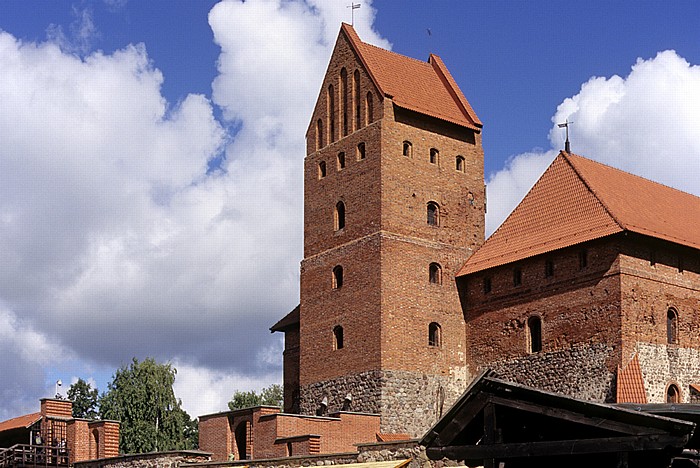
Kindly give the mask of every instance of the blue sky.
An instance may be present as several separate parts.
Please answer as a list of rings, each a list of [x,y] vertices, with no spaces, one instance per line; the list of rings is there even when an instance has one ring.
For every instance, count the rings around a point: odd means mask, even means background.
[[[257,388],[281,379],[281,339],[266,330],[297,303],[302,223],[301,173],[305,128],[341,21],[350,21],[349,2],[328,0],[246,2],[93,0],[45,1],[0,1],[0,142],[0,244],[0,352],[8,357],[0,370],[7,377],[0,385],[0,419],[33,410],[36,399],[52,392],[54,380],[93,379],[102,391],[115,368],[136,356],[173,362],[179,369],[176,391],[192,415],[223,409],[233,390]],[[696,194],[700,162],[700,2],[679,1],[668,4],[642,1],[538,2],[372,1],[356,10],[356,27],[362,39],[424,61],[431,52],[441,56],[484,124],[483,137],[489,199],[489,233],[501,222],[563,145],[563,136],[554,123],[570,118],[573,151]],[[265,220],[255,215],[263,207]]]

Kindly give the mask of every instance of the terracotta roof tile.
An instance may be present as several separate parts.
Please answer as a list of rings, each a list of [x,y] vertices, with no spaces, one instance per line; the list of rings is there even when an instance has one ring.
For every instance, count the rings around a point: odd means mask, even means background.
[[[617,376],[617,403],[634,403],[647,404],[647,399],[641,369],[637,355],[636,354],[624,369],[618,367]]]
[[[376,433],[376,437],[378,442],[391,442],[398,441],[411,440],[411,436],[409,434],[401,433]]]
[[[378,88],[385,96],[389,96],[397,106],[421,113],[476,130],[481,128],[482,124],[440,58],[431,54],[428,62],[423,62],[362,42],[351,25],[343,24],[342,28]]]
[[[629,231],[662,239],[700,249],[700,231],[693,225],[700,216],[700,198],[576,155],[561,152],[517,207],[474,255],[469,258],[458,274],[465,275],[624,231]]]
[[[14,429],[23,428],[27,428],[36,422],[41,419],[41,413],[37,412],[21,416],[4,421],[0,423],[0,432]]]

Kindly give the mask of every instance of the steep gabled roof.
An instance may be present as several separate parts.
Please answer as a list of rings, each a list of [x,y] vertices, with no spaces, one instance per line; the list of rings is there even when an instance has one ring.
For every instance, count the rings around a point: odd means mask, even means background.
[[[561,152],[517,207],[496,231],[464,265],[457,276],[465,275],[624,231],[629,231],[700,249],[700,231],[695,224],[700,217],[700,198],[573,154]]]
[[[37,412],[21,416],[4,421],[0,422],[0,432],[15,429],[28,428],[41,419],[41,413]]]
[[[478,131],[483,126],[470,105],[440,58],[431,54],[428,62],[423,62],[362,42],[352,26],[342,23],[341,30],[346,36],[380,92],[385,96],[390,97],[397,106],[427,115]]]

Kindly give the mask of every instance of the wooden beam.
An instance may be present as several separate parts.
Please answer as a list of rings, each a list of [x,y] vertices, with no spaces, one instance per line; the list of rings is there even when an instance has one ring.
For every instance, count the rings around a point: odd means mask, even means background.
[[[657,451],[669,448],[676,449],[679,453],[688,441],[688,436],[681,437],[677,436],[652,434],[652,435],[599,438],[591,439],[497,444],[491,445],[456,446],[450,447],[428,447],[425,452],[431,460],[440,459],[444,457],[455,460],[497,459],[588,454],[622,452],[651,451]]]
[[[431,443],[438,446],[445,445],[449,445],[483,409],[488,400],[487,395],[479,393],[473,399],[464,406],[461,410],[447,425],[439,434],[435,441]]]
[[[512,400],[496,396],[491,396],[489,400],[499,405],[523,411],[542,415],[566,421],[629,435],[652,434],[664,434],[667,432],[660,429],[642,426],[634,423],[627,423],[623,422],[596,416],[590,416],[569,410],[543,406],[519,400]]]

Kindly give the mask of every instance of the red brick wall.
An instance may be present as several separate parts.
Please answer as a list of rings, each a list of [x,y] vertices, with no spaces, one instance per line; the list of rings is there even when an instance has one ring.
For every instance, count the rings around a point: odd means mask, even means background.
[[[232,448],[232,435],[227,413],[219,413],[219,414],[200,416],[198,425],[199,429],[199,446],[202,451],[212,453],[212,461],[224,461],[228,460],[229,454],[233,453]]]
[[[295,327],[286,329],[284,333],[283,372],[283,403],[285,412],[294,413],[298,412],[299,408],[299,384],[300,336],[299,325]]]
[[[620,362],[621,292],[618,257],[619,243],[615,240],[608,239],[583,246],[570,248],[531,258],[517,263],[480,272],[460,280],[459,285],[466,297],[464,312],[467,324],[468,358],[472,372],[504,360],[526,356],[528,352],[528,333],[526,324],[529,316],[536,315],[542,319],[542,353],[566,349],[577,343],[603,343],[616,349],[615,356],[611,356],[607,366],[612,372]],[[585,247],[588,252],[588,267],[579,269],[579,251]],[[513,286],[513,271],[516,266],[522,270],[522,286]],[[548,279],[545,275],[545,260],[554,262],[554,275]],[[484,278],[491,278],[492,293],[484,293]]]

